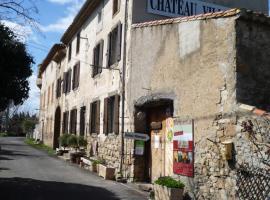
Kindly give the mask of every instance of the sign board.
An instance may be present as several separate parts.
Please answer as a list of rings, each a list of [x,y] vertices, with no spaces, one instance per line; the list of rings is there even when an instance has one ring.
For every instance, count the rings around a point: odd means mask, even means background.
[[[146,134],[142,133],[137,133],[127,132],[124,134],[124,138],[126,139],[130,139],[143,141],[147,141],[151,138]]]
[[[148,0],[147,8],[147,12],[150,13],[169,17],[173,17],[190,16],[194,15],[210,13],[215,12],[228,10],[229,8],[211,3],[203,2],[199,0]]]
[[[173,150],[173,173],[185,176],[192,177],[194,176],[194,153],[193,126],[193,122],[189,124],[182,124],[176,121],[174,123]]]
[[[146,142],[137,140],[135,143],[135,155],[144,155],[144,149],[145,143]]]

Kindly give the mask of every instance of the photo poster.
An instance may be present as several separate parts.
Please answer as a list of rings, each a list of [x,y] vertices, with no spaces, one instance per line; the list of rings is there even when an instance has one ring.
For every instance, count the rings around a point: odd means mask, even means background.
[[[189,124],[182,124],[176,121],[174,123],[173,150],[173,172],[176,174],[189,177],[194,177],[194,144],[193,121]]]
[[[145,143],[146,142],[137,140],[135,142],[135,155],[144,155],[144,151]]]

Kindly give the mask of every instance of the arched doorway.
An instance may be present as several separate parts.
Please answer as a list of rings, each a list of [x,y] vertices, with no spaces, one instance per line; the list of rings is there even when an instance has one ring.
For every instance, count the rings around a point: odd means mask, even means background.
[[[60,135],[61,119],[61,111],[60,107],[57,107],[56,112],[55,110],[54,126],[54,133],[53,148],[55,149],[59,147],[59,139]]]

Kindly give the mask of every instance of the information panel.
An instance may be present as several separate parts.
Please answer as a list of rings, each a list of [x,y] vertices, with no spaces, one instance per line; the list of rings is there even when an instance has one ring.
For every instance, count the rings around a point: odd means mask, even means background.
[[[189,124],[182,124],[176,121],[174,123],[173,150],[173,162],[174,160],[173,167],[173,173],[185,176],[192,177],[194,176],[194,151],[193,130],[193,122]]]

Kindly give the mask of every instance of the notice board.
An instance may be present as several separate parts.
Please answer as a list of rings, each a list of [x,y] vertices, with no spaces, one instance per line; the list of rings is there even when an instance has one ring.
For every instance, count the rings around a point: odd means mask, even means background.
[[[182,123],[175,120],[174,123],[173,147],[173,172],[176,174],[189,177],[194,177],[194,140],[193,121],[189,123]]]

